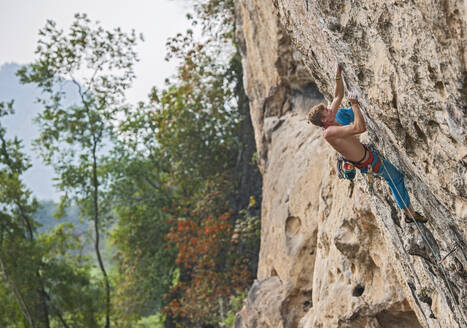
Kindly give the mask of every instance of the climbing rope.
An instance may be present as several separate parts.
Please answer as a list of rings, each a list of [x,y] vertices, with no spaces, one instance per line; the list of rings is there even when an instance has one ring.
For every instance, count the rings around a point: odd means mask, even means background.
[[[456,248],[456,247],[447,254],[443,259],[439,260],[437,254],[426,236],[420,227],[418,222],[415,219],[413,215],[410,210],[407,211],[415,224],[423,239],[430,249],[436,261],[435,263],[438,267],[442,273],[444,281],[445,281],[452,299],[464,322],[467,327],[467,321],[462,311],[459,306],[459,304],[455,297],[450,283],[448,279],[445,271],[442,265],[441,265],[444,261],[446,257],[452,253]],[[391,176],[386,169],[383,158],[381,165],[382,164],[383,169],[393,184],[398,195],[404,204],[404,208],[409,208],[405,201],[398,189]],[[373,190],[368,181],[368,187],[371,193]]]
[[[428,245],[436,261],[436,265],[440,270],[447,285],[448,289],[455,304],[460,314],[463,319],[465,324],[467,325],[467,321],[463,313],[459,307],[459,304],[455,297],[450,283],[448,279],[445,271],[442,265],[441,265],[443,260],[439,260],[439,259],[431,244],[415,219],[411,211],[409,209],[408,211],[409,214],[416,226],[426,244]],[[387,171],[383,159],[382,164],[383,168],[393,184],[398,195],[404,204],[405,208],[409,208],[405,201],[398,189],[391,176]]]

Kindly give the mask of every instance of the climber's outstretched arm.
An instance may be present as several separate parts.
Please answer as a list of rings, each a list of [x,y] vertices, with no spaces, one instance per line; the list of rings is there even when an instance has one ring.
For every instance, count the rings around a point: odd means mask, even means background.
[[[362,132],[359,133],[362,133],[366,131],[366,127],[364,118],[360,109],[358,99],[356,94],[352,92],[353,93],[350,93],[348,98],[352,106],[352,107],[354,114],[354,121],[353,125],[356,126],[357,131],[358,130]]]
[[[362,130],[358,128],[355,124],[349,124],[351,125],[341,126],[331,126],[327,128],[326,129],[323,134],[324,138],[329,142],[333,139],[339,138],[343,138],[365,132],[365,130]]]
[[[330,108],[335,116],[338,110],[344,96],[344,86],[342,76],[342,66],[343,65],[339,64],[337,66],[335,80],[336,83],[335,88],[334,98],[331,104]]]
[[[327,128],[324,133],[324,138],[329,141],[330,139],[337,138],[341,138],[362,133],[366,131],[366,127],[365,123],[364,118],[360,110],[359,105],[356,94],[349,94],[349,101],[351,102],[354,114],[354,120],[353,124],[348,125],[344,126],[331,126]]]

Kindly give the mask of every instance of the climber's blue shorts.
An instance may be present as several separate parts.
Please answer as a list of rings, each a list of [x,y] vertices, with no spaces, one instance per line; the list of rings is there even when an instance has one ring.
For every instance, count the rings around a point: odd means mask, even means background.
[[[398,206],[400,209],[404,209],[410,206],[410,199],[404,183],[404,176],[394,165],[384,158],[380,157],[381,164],[377,173],[371,173],[380,176],[385,179],[390,188]],[[376,162],[378,157],[375,152],[371,151],[375,159],[370,165],[374,166],[373,164]],[[364,167],[366,168],[361,169],[361,173],[368,173],[368,167]]]

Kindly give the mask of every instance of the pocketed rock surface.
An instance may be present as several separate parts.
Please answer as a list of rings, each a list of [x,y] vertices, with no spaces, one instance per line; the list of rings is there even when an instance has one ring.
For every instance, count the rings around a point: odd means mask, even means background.
[[[236,0],[237,38],[243,55],[244,81],[251,108],[259,166],[263,176],[262,233],[258,276],[234,325],[239,328],[316,327],[467,327],[467,251],[466,244],[467,210],[467,142],[466,131],[467,85],[465,39],[466,14],[464,1],[434,1]],[[362,141],[371,144],[403,173],[413,207],[430,219],[426,225],[407,224],[402,217],[386,183],[378,178],[370,179],[358,173],[353,190],[347,180],[339,180],[335,169],[336,153],[323,139],[321,129],[306,123],[306,114],[314,104],[332,102],[336,61],[344,64],[347,96],[349,89],[358,92],[368,131],[361,136]],[[441,265],[440,260],[457,246]]]

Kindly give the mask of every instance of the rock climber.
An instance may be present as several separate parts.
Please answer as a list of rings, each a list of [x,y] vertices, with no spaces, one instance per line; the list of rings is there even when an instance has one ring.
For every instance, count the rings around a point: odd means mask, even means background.
[[[344,94],[344,85],[342,79],[342,66],[338,63],[335,78],[336,84],[335,89],[334,98],[329,108],[323,104],[319,104],[313,107],[308,115],[308,121],[313,124],[323,128],[323,138],[342,156],[346,173],[354,173],[346,178],[352,179],[355,175],[355,167],[359,169],[361,173],[374,174],[383,177],[388,184],[399,208],[405,212],[405,221],[409,223],[413,222],[412,218],[418,222],[424,223],[428,220],[413,209],[410,203],[410,199],[404,183],[404,175],[398,170],[387,160],[379,156],[373,151],[359,141],[357,135],[366,131],[365,121],[360,109],[358,99],[355,93],[351,93],[348,98],[351,104],[350,108],[338,108],[341,104]]]

